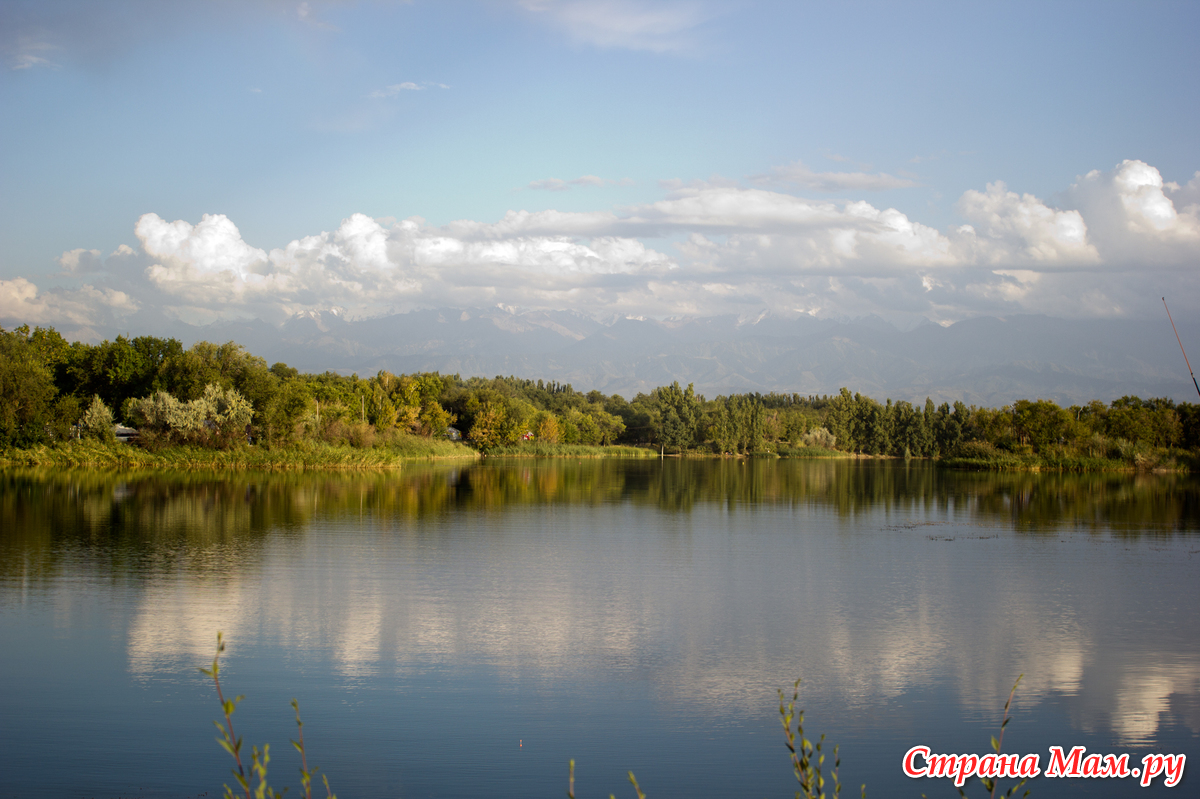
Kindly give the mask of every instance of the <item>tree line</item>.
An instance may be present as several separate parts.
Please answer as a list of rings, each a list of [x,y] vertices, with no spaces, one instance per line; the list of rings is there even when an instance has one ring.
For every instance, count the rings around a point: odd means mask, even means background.
[[[67,341],[53,328],[22,326],[8,332],[0,327],[0,447],[25,447],[83,436],[106,438],[117,421],[138,429],[145,447],[181,443],[228,448],[248,438],[260,446],[281,447],[308,440],[367,447],[407,435],[441,437],[458,435],[483,452],[522,444],[651,445],[670,452],[699,451],[736,454],[801,452],[816,449],[902,457],[983,456],[996,451],[1020,454],[1068,453],[1096,457],[1129,457],[1133,449],[1200,448],[1200,406],[1160,398],[1143,400],[1135,396],[1062,408],[1049,400],[1022,400],[997,409],[946,403],[881,402],[843,388],[839,394],[751,393],[707,398],[675,382],[627,400],[619,395],[576,391],[570,384],[513,377],[467,378],[430,372],[397,375],[384,370],[369,378],[330,372],[309,375],[280,362],[272,365],[235,343],[199,342],[187,348],[174,338],[120,336],[97,344]]]

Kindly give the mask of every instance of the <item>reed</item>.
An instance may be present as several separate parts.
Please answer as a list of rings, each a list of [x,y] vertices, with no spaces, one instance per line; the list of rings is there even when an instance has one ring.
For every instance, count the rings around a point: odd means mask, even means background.
[[[795,795],[797,799],[826,799],[827,795],[825,791],[826,781],[822,771],[826,757],[823,751],[825,735],[820,735],[815,744],[805,737],[803,726],[804,711],[795,709],[801,679],[796,679],[791,698],[785,705],[783,690],[779,691],[779,711],[794,775],[800,787]],[[838,799],[841,787],[839,776],[840,763],[839,748],[835,746],[833,752],[833,767],[830,774],[833,787],[832,798]],[[864,783],[861,787],[861,796],[865,799],[866,788]],[[793,718],[796,722],[795,730],[791,729]]]
[[[779,689],[779,712],[793,774],[799,786],[794,799],[840,799],[840,754],[838,746],[834,746],[832,768],[827,770],[824,733],[814,742],[805,736],[804,709],[796,710],[801,680],[796,679],[790,699],[785,702],[785,692]],[[222,633],[217,632],[217,649],[210,668],[198,669],[212,679],[221,705],[224,722],[213,721],[221,735],[215,739],[233,758],[235,765],[231,772],[246,799],[282,799],[284,794],[271,788],[268,782],[269,744],[264,744],[261,751],[253,746],[249,768],[242,757],[243,741],[234,731],[232,717],[243,696],[226,699],[221,685],[219,659],[225,648]],[[308,766],[298,701],[291,699],[298,730],[298,740],[290,741],[301,756],[301,782],[305,799],[311,799],[312,780],[319,770]],[[998,737],[991,737],[992,750],[998,755],[1001,751],[1005,730],[1011,719],[1010,710],[1023,673],[1017,679],[1005,704]],[[575,799],[575,762],[569,761],[567,797]],[[995,779],[982,778],[981,782],[991,799],[995,799],[998,785]],[[647,799],[631,770],[627,775],[638,799]],[[1023,779],[1001,795],[1002,799],[1011,799],[1028,781]],[[326,775],[322,775],[328,799],[336,799]],[[234,791],[227,783],[224,787],[224,799],[238,799]],[[867,786],[862,784],[860,796],[865,799]],[[960,786],[957,791],[962,799],[968,799]],[[1022,796],[1027,798],[1032,791],[1026,789]]]
[[[1000,755],[1005,729],[1011,720],[1010,708],[1018,686],[1024,675],[1020,674],[1014,683],[1004,707],[999,737],[992,736],[991,742],[994,753]],[[992,799],[995,799],[998,784],[995,779],[985,777],[980,780]],[[1027,779],[1023,779],[1014,785],[1001,797],[1009,799],[1022,787],[1027,783]],[[958,791],[961,797],[966,798],[965,792],[959,786]],[[1022,797],[1028,797],[1032,791],[1026,789]]]
[[[658,458],[659,450],[641,447],[618,445],[589,445],[535,442],[526,442],[516,445],[491,448],[487,452],[488,457],[525,458],[551,457],[564,458]]]
[[[370,469],[395,467],[407,461],[478,458],[480,453],[460,443],[414,436],[403,436],[373,447],[365,448],[319,442],[304,442],[280,448],[243,445],[220,450],[191,445],[178,445],[152,450],[120,443],[107,443],[91,440],[70,441],[21,449],[11,448],[0,452],[0,465],[88,467],[138,469],[286,471],[291,470],[348,469]]]
[[[220,701],[225,722],[213,721],[221,735],[215,740],[233,757],[236,767],[230,770],[246,799],[281,799],[288,789],[279,792],[271,788],[268,781],[269,744],[264,744],[261,752],[256,745],[252,747],[249,775],[242,756],[243,739],[234,732],[232,717],[238,704],[245,698],[241,695],[226,700],[221,685],[219,659],[225,648],[222,633],[217,632],[217,647],[211,667],[198,669],[204,674],[212,678]],[[311,781],[319,768],[309,770],[303,739],[303,723],[300,716],[298,701],[293,698],[291,704],[295,712],[299,739],[291,742],[301,755],[301,778],[305,799],[311,799]],[[224,784],[224,799],[237,799],[234,791],[229,785]],[[328,799],[336,799],[330,788],[327,777],[323,776]]]
[[[1156,471],[1190,471],[1189,464],[1180,465],[1176,459],[1169,457],[1135,460],[1124,460],[1084,456],[1051,454],[1043,455],[1019,455],[1010,453],[998,452],[986,457],[948,457],[938,460],[938,465],[948,468],[981,471],[1022,471],[1031,472],[1052,471],[1086,473]]]
[[[799,446],[795,447],[785,446],[780,446],[776,453],[782,458],[847,458],[854,457],[851,453],[815,446]]]

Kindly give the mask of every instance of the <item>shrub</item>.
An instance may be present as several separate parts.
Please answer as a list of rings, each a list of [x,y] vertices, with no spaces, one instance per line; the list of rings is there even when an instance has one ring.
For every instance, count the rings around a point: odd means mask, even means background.
[[[961,442],[952,449],[948,456],[955,458],[974,459],[986,460],[995,457],[998,452],[997,448],[987,441],[975,440],[977,441],[967,441]]]
[[[376,430],[371,424],[360,422],[352,424],[347,427],[347,437],[351,446],[358,448],[370,448],[375,444],[376,438]]]
[[[107,442],[115,440],[113,413],[98,395],[94,395],[93,399],[89,407],[83,414],[79,421],[81,437]]]
[[[243,435],[253,416],[253,406],[234,389],[225,389],[215,384],[208,384],[200,397],[189,402],[181,402],[169,393],[161,391],[126,404],[127,418],[148,435],[148,440],[165,440],[175,443],[196,443],[214,446],[229,446]]]
[[[803,435],[801,441],[804,446],[826,449],[833,449],[836,443],[836,438],[829,430],[824,427],[818,427],[809,431]]]

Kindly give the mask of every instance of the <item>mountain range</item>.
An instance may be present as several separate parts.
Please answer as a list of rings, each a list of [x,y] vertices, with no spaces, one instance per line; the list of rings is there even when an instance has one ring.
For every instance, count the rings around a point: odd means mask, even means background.
[[[433,371],[471,376],[511,375],[569,383],[576,388],[630,397],[676,381],[708,396],[748,392],[794,392],[806,395],[835,393],[842,387],[882,400],[955,402],[997,407],[1021,398],[1052,400],[1064,405],[1134,395],[1196,401],[1196,393],[1168,320],[1071,320],[1032,315],[972,318],[945,326],[926,321],[905,331],[876,316],[841,321],[803,316],[787,318],[765,312],[755,317],[720,316],[660,320],[623,317],[603,320],[574,312],[442,308],[351,321],[334,312],[305,312],[277,326],[256,320],[188,326],[159,317],[131,324],[133,334],[171,335],[184,340],[236,341],[271,363],[284,362],[303,371],[333,371],[371,376],[383,368],[394,373]],[[1200,325],[1180,322],[1182,340],[1200,343]]]

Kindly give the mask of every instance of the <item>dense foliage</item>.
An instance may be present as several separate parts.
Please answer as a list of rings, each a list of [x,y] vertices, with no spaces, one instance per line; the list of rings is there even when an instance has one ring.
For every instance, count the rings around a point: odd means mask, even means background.
[[[571,385],[510,377],[483,378],[427,373],[394,375],[384,370],[369,378],[335,373],[305,374],[280,362],[270,366],[237,344],[200,342],[186,349],[177,340],[143,336],[91,344],[66,341],[55,329],[21,327],[0,333],[0,447],[26,447],[79,437],[106,439],[113,420],[140,429],[144,447],[173,443],[227,449],[248,440],[268,449],[309,441],[369,448],[408,436],[461,437],[481,451],[527,447],[542,453],[555,446],[646,445],[670,452],[785,453],[826,450],[905,457],[949,457],[978,462],[999,457],[1088,458],[1155,463],[1162,452],[1200,448],[1200,405],[1132,396],[1064,408],[1046,400],[1022,400],[998,409],[943,403],[880,402],[844,389],[836,396],[748,393],[708,399],[675,383],[632,398],[575,390]]]

